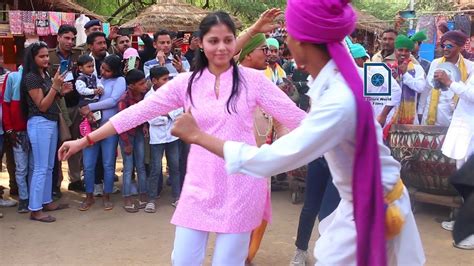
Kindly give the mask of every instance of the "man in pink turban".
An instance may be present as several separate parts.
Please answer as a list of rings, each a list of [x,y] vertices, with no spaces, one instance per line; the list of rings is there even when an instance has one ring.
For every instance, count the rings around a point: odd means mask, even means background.
[[[362,266],[405,265],[423,265],[425,261],[423,249],[410,204],[409,195],[400,178],[400,165],[390,154],[390,150],[383,144],[381,128],[373,117],[371,106],[363,97],[363,84],[353,60],[342,43],[343,39],[355,29],[356,15],[348,1],[336,0],[290,0],[287,5],[286,16],[289,48],[298,66],[311,74],[308,95],[312,101],[311,110],[300,126],[270,145],[264,145],[259,148],[237,142],[220,140],[199,130],[190,112],[176,122],[173,132],[185,141],[202,146],[225,159],[228,173],[243,173],[257,177],[270,176],[296,168],[324,155],[333,176],[333,181],[341,197],[341,201],[337,209],[320,223],[320,236],[314,250],[318,265],[358,265]]]

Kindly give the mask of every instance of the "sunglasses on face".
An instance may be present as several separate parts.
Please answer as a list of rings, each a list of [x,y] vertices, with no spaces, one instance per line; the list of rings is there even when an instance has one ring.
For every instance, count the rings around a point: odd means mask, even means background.
[[[254,49],[257,50],[261,50],[266,54],[267,54],[269,50],[268,46],[264,46],[262,47]]]
[[[442,43],[441,48],[446,49],[450,49],[454,48],[454,45],[450,44],[445,44],[447,45],[443,44]]]

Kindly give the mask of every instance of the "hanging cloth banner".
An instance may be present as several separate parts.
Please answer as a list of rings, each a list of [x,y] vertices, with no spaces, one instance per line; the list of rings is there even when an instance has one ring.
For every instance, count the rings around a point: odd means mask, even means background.
[[[52,35],[57,35],[59,28],[61,24],[61,12],[51,12],[50,10],[49,15],[49,23],[50,31]]]
[[[23,34],[22,12],[23,11],[16,11],[18,10],[14,11],[9,11],[9,21],[10,31],[12,34],[19,35]]]
[[[23,11],[22,13],[23,29],[25,34],[28,35],[36,35],[35,24],[35,18],[36,12],[34,11]]]
[[[68,25],[74,26],[75,24],[75,14],[73,13],[63,13],[65,12],[61,13],[61,25],[67,24]]]
[[[36,14],[36,31],[39,37],[40,36],[46,36],[50,35],[49,19],[49,15],[48,12],[44,11],[38,11]]]

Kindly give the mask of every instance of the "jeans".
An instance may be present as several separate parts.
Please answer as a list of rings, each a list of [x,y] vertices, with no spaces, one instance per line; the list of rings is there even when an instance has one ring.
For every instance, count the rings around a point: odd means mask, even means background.
[[[30,185],[29,205],[28,207],[30,211],[38,211],[42,209],[44,204],[52,203],[52,173],[54,165],[58,139],[58,121],[52,121],[40,116],[34,116],[29,118],[27,124],[27,130],[32,148],[34,167]]]
[[[134,165],[137,173],[138,183],[138,191],[140,194],[147,193],[147,178],[144,161],[145,157],[145,144],[144,135],[142,130],[136,130],[134,137],[130,135],[128,137],[130,145],[132,145],[132,152],[129,156],[124,152],[125,148],[125,144],[120,138],[119,143],[121,148],[123,161],[123,197],[127,197],[131,196],[131,179]]]
[[[298,249],[307,251],[309,242],[316,218],[319,211],[319,220],[321,221],[335,210],[339,203],[340,199],[338,192],[332,181],[332,179],[326,160],[323,158],[319,158],[309,164],[306,180],[305,179],[306,184],[304,204],[300,216],[298,228],[297,237],[295,244]]]
[[[18,187],[19,197],[22,201],[28,199],[28,185],[31,181],[31,178],[33,174],[34,165],[33,158],[33,153],[32,153],[26,131],[17,132],[18,139],[29,143],[23,143],[13,146],[13,150],[14,158],[16,166],[16,171],[15,173],[17,185]]]
[[[148,179],[148,196],[152,199],[156,199],[158,194],[162,191],[163,177],[161,174],[162,170],[162,160],[163,154],[166,150],[166,159],[168,164],[169,170],[169,176],[171,181],[172,187],[172,196],[174,199],[178,199],[180,195],[181,188],[180,184],[179,159],[179,140],[168,143],[160,144],[151,144],[151,173]]]
[[[118,142],[118,136],[114,135],[96,143],[94,145],[84,149],[83,152],[84,177],[85,181],[86,193],[93,193],[94,189],[96,167],[96,163],[100,152],[103,163],[104,173],[104,193],[112,193],[115,172],[116,160],[116,150]]]
[[[181,188],[182,188],[187,170],[187,161],[190,149],[190,145],[181,140],[179,140],[180,144],[180,156],[179,160],[180,178]]]

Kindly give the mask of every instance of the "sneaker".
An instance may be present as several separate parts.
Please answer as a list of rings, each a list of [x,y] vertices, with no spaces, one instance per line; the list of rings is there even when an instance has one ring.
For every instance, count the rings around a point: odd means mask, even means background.
[[[27,199],[23,200],[20,200],[19,203],[17,212],[20,213],[28,213],[29,211],[28,206],[29,200]]]
[[[1,199],[0,197],[0,207],[13,207],[17,205],[17,201],[9,199]]]
[[[78,181],[73,182],[68,185],[68,190],[70,191],[81,192],[85,192],[85,190],[83,182],[80,180]]]
[[[112,194],[116,194],[120,193],[120,189],[115,185],[113,187]]]
[[[93,195],[96,197],[101,197],[103,194],[103,184],[95,184],[94,186],[94,190]]]
[[[449,231],[453,231],[453,226],[454,228],[455,221],[445,221],[441,223],[441,227],[446,230]]]
[[[303,250],[297,249],[296,250],[294,256],[290,263],[290,266],[305,266],[308,254],[308,252]]]
[[[172,201],[171,205],[176,208],[178,204],[179,200],[177,200],[173,202]]]
[[[149,201],[146,205],[144,211],[148,213],[155,213],[156,211],[156,202],[154,201]]]
[[[455,243],[453,243],[454,247],[461,249],[468,250],[474,250],[474,234],[473,234],[469,236],[468,237],[457,244]]]

